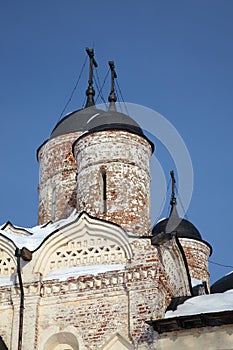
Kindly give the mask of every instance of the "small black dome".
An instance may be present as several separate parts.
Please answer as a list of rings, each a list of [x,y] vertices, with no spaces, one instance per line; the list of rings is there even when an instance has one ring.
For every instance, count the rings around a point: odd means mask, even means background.
[[[98,113],[102,113],[103,111],[97,109],[93,106],[88,108],[77,110],[67,115],[57,123],[52,132],[51,131],[50,139],[62,135],[79,131],[82,132],[87,130],[87,123],[89,119],[90,119]]]
[[[94,117],[89,120],[87,124],[87,130],[90,132],[95,132],[107,130],[125,130],[139,135],[145,137],[142,130],[138,124],[132,118],[125,114],[115,111],[106,111],[108,112],[103,112],[98,114]]]
[[[189,238],[198,240],[202,240],[202,239],[201,235],[197,229],[192,223],[185,219],[175,220],[178,220],[178,225],[174,224],[173,223],[172,216],[170,219],[168,218],[162,220],[157,223],[154,227],[151,234],[155,235],[159,234],[163,232],[167,232],[170,233],[171,231],[176,232],[178,237],[183,238]],[[172,227],[172,230],[169,229],[169,227]]]
[[[232,272],[226,275],[218,280],[212,285],[210,289],[211,293],[222,293],[228,290],[233,289],[233,270]]]

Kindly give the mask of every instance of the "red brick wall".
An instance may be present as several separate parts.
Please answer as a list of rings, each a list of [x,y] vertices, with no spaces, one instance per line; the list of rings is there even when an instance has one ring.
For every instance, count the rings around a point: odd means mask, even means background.
[[[208,286],[209,286],[209,277],[208,264],[208,260],[210,253],[210,249],[208,245],[207,245],[203,242],[192,239],[184,238],[179,238],[179,239],[184,250],[189,268],[189,270],[191,278],[194,278],[202,281],[206,281]]]
[[[40,168],[39,199],[38,220],[39,224],[44,224],[52,219],[52,192],[54,187],[56,187],[56,201],[55,220],[57,220],[68,217],[71,212],[76,208],[76,177],[77,165],[72,153],[72,144],[80,134],[80,132],[63,135],[52,139],[45,143],[40,150],[38,156]]]
[[[111,221],[121,225],[126,231],[136,233],[142,235],[148,235],[151,229],[150,216],[150,178],[149,161],[151,153],[151,146],[144,138],[124,131],[105,131],[87,135],[76,142],[74,151],[78,166],[77,208],[79,212],[85,210],[91,215]],[[103,210],[103,201],[101,189],[101,169],[105,169],[107,186],[106,199],[106,214]]]

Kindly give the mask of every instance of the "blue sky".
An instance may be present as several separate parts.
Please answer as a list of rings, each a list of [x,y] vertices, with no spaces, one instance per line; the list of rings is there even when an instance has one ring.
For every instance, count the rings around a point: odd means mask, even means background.
[[[37,189],[39,178],[39,170],[35,155],[36,150],[48,136],[57,122],[75,84],[85,58],[85,46],[94,47],[99,68],[98,73],[102,82],[108,69],[107,62],[112,59],[115,61],[118,79],[125,101],[146,106],[158,111],[172,123],[183,138],[191,156],[194,172],[194,188],[192,200],[188,213],[188,217],[200,231],[204,239],[212,244],[214,251],[211,261],[226,265],[233,265],[232,256],[233,234],[231,224],[233,191],[232,187],[233,113],[233,2],[229,0],[150,0],[142,2],[118,0],[116,3],[108,1],[42,0],[38,2],[23,0],[22,1],[2,2],[0,16],[1,64],[0,71],[1,134],[0,143],[1,174],[0,191],[1,196],[0,215],[0,223],[10,220],[15,225],[29,227],[37,224]],[[87,66],[78,88],[66,112],[82,107],[87,81]],[[172,166],[162,147],[158,143],[157,156],[167,174]],[[210,264],[210,269],[213,281],[233,269]],[[152,191],[152,201],[156,204],[156,184]],[[163,214],[167,214],[167,207]]]

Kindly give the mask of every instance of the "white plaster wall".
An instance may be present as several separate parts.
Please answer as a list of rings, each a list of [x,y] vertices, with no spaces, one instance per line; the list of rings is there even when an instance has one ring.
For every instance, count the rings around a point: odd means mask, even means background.
[[[228,326],[199,328],[186,331],[174,332],[163,334],[160,338],[158,342],[158,346],[157,350],[203,350],[201,349],[210,350],[233,350],[233,325],[226,325]]]

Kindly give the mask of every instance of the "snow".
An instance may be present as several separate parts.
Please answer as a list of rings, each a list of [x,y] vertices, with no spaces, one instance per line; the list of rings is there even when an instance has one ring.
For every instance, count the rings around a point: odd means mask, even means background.
[[[168,218],[164,217],[163,217],[157,221],[156,225],[160,222]]]
[[[18,236],[13,234],[13,233],[0,230],[0,233],[8,238],[13,241],[15,245],[19,248],[25,247],[32,251],[35,250],[46,237],[49,234],[54,231],[52,227],[42,228],[39,226],[26,230],[32,232],[33,230],[33,235],[31,236]]]
[[[68,224],[73,222],[77,219],[78,215],[75,209],[67,219],[59,220],[60,221],[54,223],[50,223],[45,226],[46,225],[31,227],[33,228],[23,228],[24,231],[25,230],[31,234],[31,236],[27,236],[23,235],[21,236],[17,235],[12,232],[7,231],[0,229],[0,234],[8,238],[12,241],[13,241],[16,246],[21,249],[21,248],[25,247],[32,251],[39,247],[39,246],[44,240],[48,235],[54,232],[58,229]],[[18,227],[16,228],[21,229],[23,229],[19,227]],[[4,228],[4,225],[0,226]]]
[[[231,271],[224,276],[227,276],[233,273],[233,271]]]
[[[197,314],[215,312],[228,311],[233,310],[233,289],[223,293],[219,293],[207,295],[203,295],[194,297],[187,300],[182,304],[177,307],[177,310],[173,311],[166,311],[165,318],[177,317],[189,315],[193,315]]]
[[[100,114],[101,113],[97,113],[93,115],[87,122],[87,124],[91,122],[91,120],[92,120]]]
[[[71,267],[54,271],[53,271],[47,275],[44,279],[45,280],[50,280],[57,279],[60,281],[64,281],[68,279],[69,278],[75,278],[79,276],[93,275],[95,276],[100,273],[103,273],[111,271],[120,271],[125,269],[124,265],[117,264],[114,264],[110,265],[99,265],[87,266]]]
[[[14,284],[14,280],[9,277],[5,277],[7,278],[0,278],[0,287],[5,286],[12,285]]]
[[[191,278],[191,281],[192,287],[196,287],[195,286],[203,284],[202,280],[194,279],[196,278]]]

